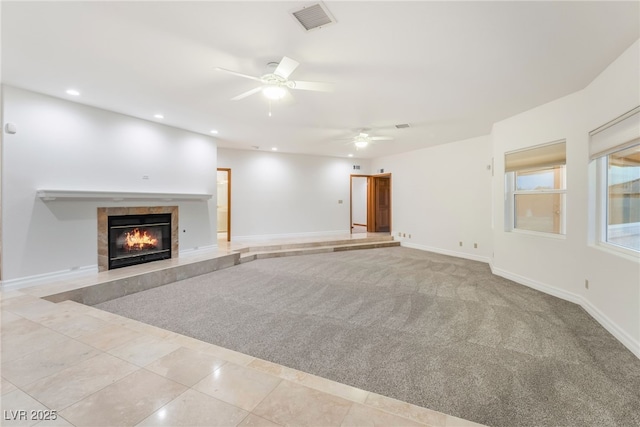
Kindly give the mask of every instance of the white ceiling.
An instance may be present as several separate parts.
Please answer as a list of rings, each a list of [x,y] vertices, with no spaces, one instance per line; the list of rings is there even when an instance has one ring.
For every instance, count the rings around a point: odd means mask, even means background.
[[[372,158],[487,134],[494,122],[583,88],[640,36],[639,2],[536,2],[324,1],[338,23],[306,33],[289,13],[314,2],[297,1],[273,2],[1,2],[3,83],[151,120],[156,112],[165,115],[162,123],[208,135],[211,129],[218,129],[218,146],[244,149],[277,147],[283,152]],[[256,82],[213,70],[216,66],[258,76],[264,74],[267,63],[280,60],[284,55],[301,62],[291,79],[335,82],[334,93],[294,91],[292,101],[272,105],[273,117],[268,117],[268,102],[260,93],[236,102],[229,99],[254,87]],[[358,151],[340,139],[354,136],[361,127],[380,128],[370,133],[395,138]],[[67,88],[78,88],[82,96],[74,98],[64,94]],[[398,123],[410,123],[410,129],[395,129]]]

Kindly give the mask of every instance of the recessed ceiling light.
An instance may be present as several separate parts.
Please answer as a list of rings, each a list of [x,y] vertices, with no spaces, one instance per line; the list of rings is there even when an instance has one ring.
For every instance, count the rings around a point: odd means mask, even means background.
[[[78,96],[80,95],[80,92],[74,89],[70,89],[66,90],[67,95]]]
[[[209,132],[212,134],[218,134],[218,130],[213,129]]]
[[[353,157],[353,154],[348,154],[348,157]]]
[[[165,117],[161,114],[155,114],[154,117],[158,119],[162,119]]]
[[[271,150],[274,151],[278,151],[278,148],[276,147],[272,147]]]

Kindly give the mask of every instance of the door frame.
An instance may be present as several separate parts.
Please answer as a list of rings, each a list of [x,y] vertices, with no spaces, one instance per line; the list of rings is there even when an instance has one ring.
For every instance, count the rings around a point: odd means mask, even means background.
[[[350,174],[350,183],[349,190],[350,194],[349,213],[349,231],[351,235],[353,232],[353,178],[367,178],[367,199],[366,203],[367,221],[367,233],[369,230],[369,204],[370,196],[369,191],[370,179],[370,175],[358,174]]]
[[[367,178],[367,204],[366,208],[367,212],[367,232],[375,232],[376,206],[375,186],[374,181],[379,178],[388,178],[389,180],[390,191],[389,198],[389,220],[390,228],[389,233],[391,233],[392,215],[392,173],[384,173],[380,174],[371,175],[361,174],[350,174],[350,206],[349,226],[350,234],[353,234],[353,207],[353,177],[362,177]]]
[[[227,172],[227,231],[227,237],[226,241],[229,242],[231,241],[231,179],[232,177],[231,168],[217,168],[217,171],[222,171]],[[217,205],[216,207],[216,218],[217,216]]]

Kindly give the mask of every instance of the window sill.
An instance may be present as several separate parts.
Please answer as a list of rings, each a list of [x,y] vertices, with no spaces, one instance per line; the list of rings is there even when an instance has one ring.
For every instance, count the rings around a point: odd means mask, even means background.
[[[513,229],[506,232],[510,233],[519,234],[521,235],[538,237],[547,238],[558,240],[566,240],[566,235],[562,234],[558,234],[542,232],[532,231],[517,229]]]
[[[614,245],[604,242],[600,242],[588,245],[599,250],[607,253],[611,255],[620,257],[631,261],[638,262],[640,259],[640,252],[639,252]]]

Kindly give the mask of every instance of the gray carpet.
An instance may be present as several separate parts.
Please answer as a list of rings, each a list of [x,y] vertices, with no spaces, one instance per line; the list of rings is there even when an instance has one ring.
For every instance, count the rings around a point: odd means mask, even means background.
[[[102,303],[99,308],[264,359],[401,400],[485,424],[499,426],[640,426],[640,361],[587,314],[581,307],[493,275],[486,264],[401,247],[260,260]]]

